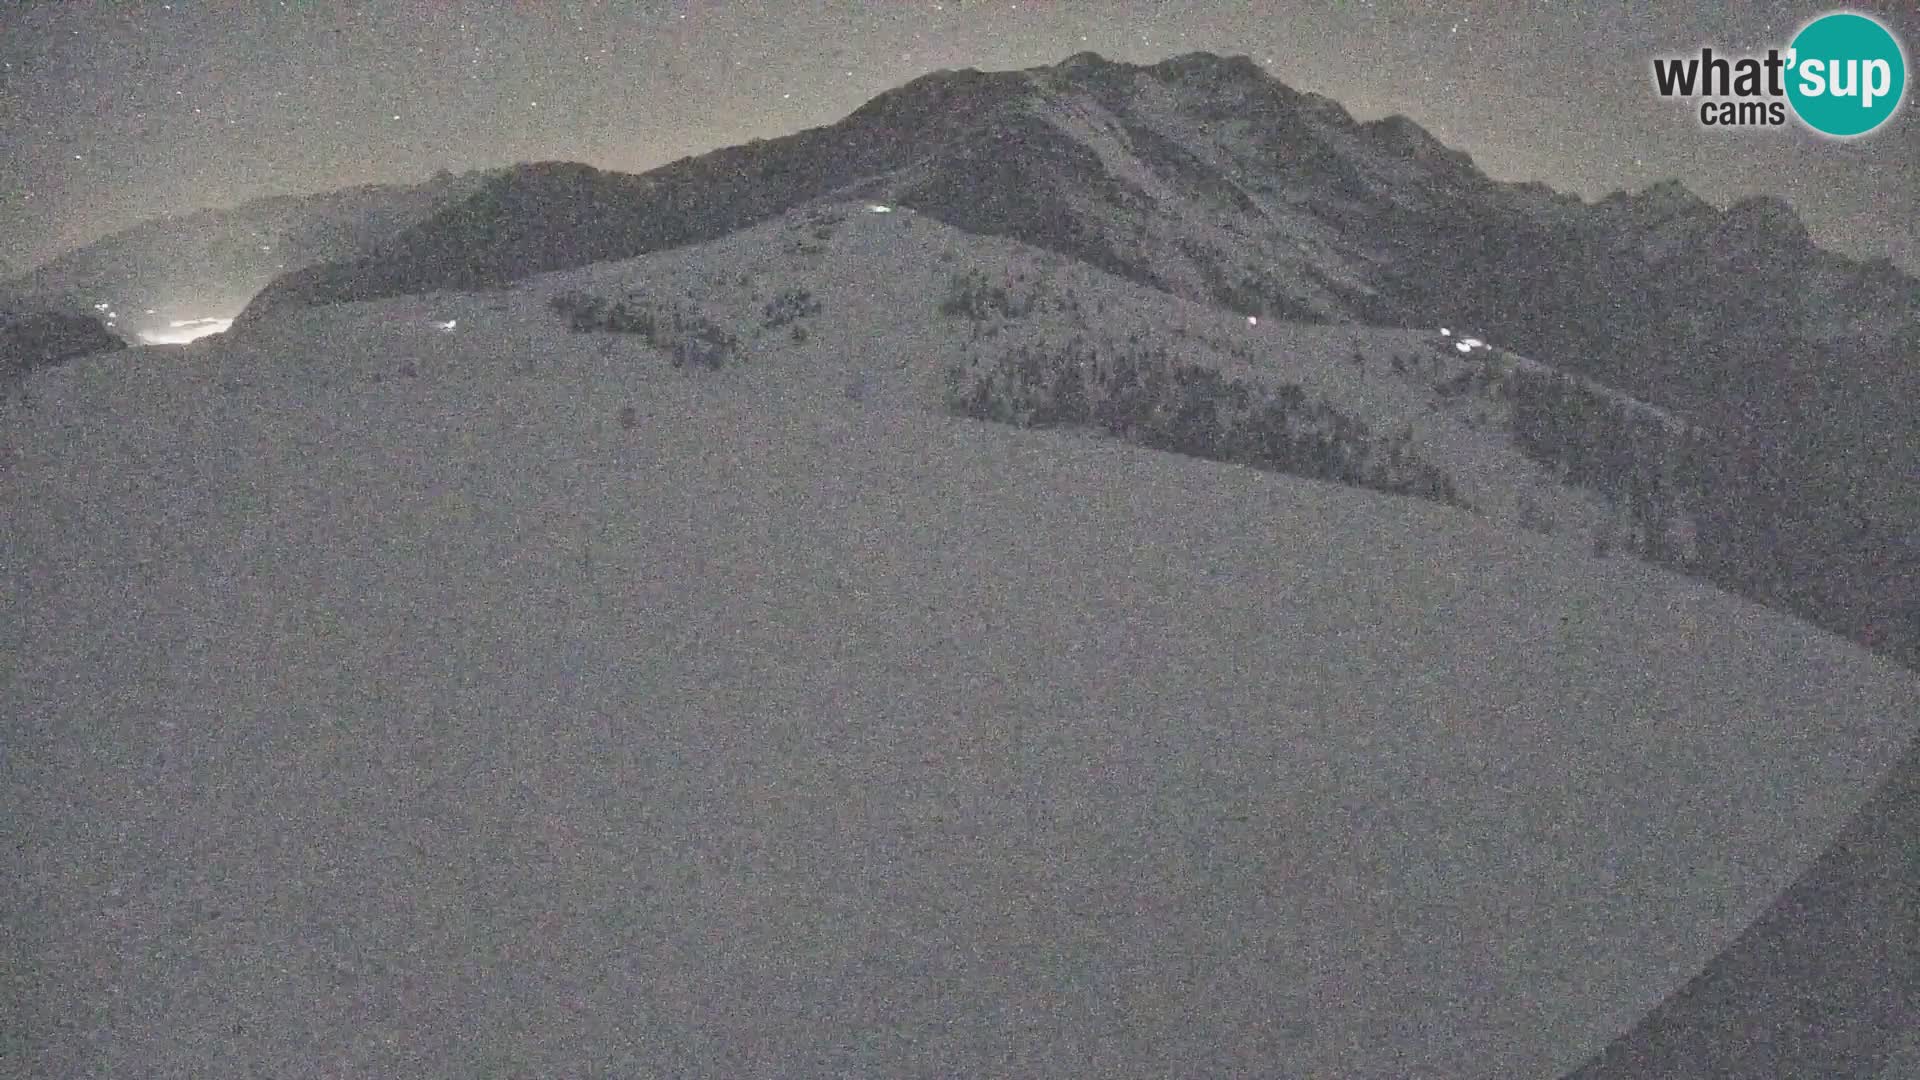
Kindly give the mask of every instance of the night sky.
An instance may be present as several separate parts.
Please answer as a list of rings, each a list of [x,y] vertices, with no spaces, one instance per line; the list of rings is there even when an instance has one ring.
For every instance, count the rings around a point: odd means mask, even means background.
[[[1799,127],[1718,131],[1699,128],[1689,104],[1656,98],[1648,68],[1652,56],[1784,47],[1798,26],[1829,7],[1779,3],[1705,4],[1476,2],[1296,4],[1247,2],[1022,2],[596,3],[555,0],[361,3],[9,0],[0,5],[0,258],[21,267],[152,216],[260,198],[532,160],[568,159],[635,172],[710,149],[833,122],[879,93],[937,68],[1003,69],[1053,63],[1081,49],[1142,64],[1192,50],[1256,57],[1288,85],[1334,97],[1361,119],[1404,112],[1501,179],[1539,179],[1590,198],[1674,176],[1717,205],[1754,192],[1786,197],[1824,245],[1920,270],[1920,122],[1911,98],[1887,126],[1850,144],[1824,140]],[[1920,13],[1909,0],[1851,7],[1878,16],[1916,53]]]

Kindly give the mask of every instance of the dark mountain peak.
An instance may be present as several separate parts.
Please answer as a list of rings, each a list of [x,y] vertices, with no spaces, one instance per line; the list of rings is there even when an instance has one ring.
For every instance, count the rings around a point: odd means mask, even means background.
[[[1698,235],[1716,227],[1722,216],[1718,210],[1674,178],[1657,182],[1638,192],[1614,191],[1593,205],[1601,222],[1611,222],[1634,233],[1657,231],[1664,235]]]
[[[1097,52],[1090,50],[1084,50],[1067,57],[1054,66],[1062,70],[1087,69],[1098,69],[1119,66],[1108,60]]]
[[[1512,192],[1536,198],[1540,201],[1564,206],[1575,207],[1583,206],[1584,202],[1577,193],[1559,191],[1540,179],[1510,182],[1506,185]]]
[[[1203,51],[1194,51],[1165,59],[1147,69],[1158,77],[1174,80],[1200,79],[1210,81],[1219,81],[1253,79],[1264,82],[1270,77],[1251,57],[1244,55],[1225,56]]]
[[[1017,71],[988,72],[973,68],[937,70],[874,97],[829,130],[844,130],[865,125],[885,129],[904,138],[917,127],[944,130],[986,117],[1002,107],[1033,93],[1033,86],[1025,74]]]
[[[1394,114],[1360,126],[1376,145],[1396,155],[1428,163],[1443,163],[1457,170],[1474,170],[1475,166],[1470,156],[1463,152],[1447,146],[1416,122],[1402,114]]]
[[[1411,118],[1403,114],[1396,113],[1362,125],[1381,142],[1396,142],[1412,147],[1440,146],[1439,140]]]
[[[1805,233],[1805,226],[1792,206],[1783,199],[1770,195],[1756,195],[1741,199],[1728,208],[1724,219],[1730,224],[1749,225],[1789,233]]]
[[[1317,122],[1337,130],[1357,131],[1361,126],[1344,105],[1333,99],[1317,93],[1296,91],[1276,79],[1270,79],[1269,83],[1280,96],[1290,101],[1300,113]]]
[[[1287,125],[1302,119],[1337,129],[1352,129],[1355,121],[1340,104],[1322,96],[1292,89],[1247,55],[1224,56],[1201,50],[1170,57],[1148,66],[1103,60],[1094,63],[1091,52],[1079,54],[1046,71],[1062,74],[1068,88],[1088,90],[1107,102],[1125,101],[1133,93],[1126,83],[1130,77],[1142,74],[1182,94],[1189,117],[1204,122],[1235,119],[1266,123],[1278,120]]]
[[[1744,198],[1729,207],[1712,233],[1715,246],[1723,250],[1744,253],[1772,253],[1777,255],[1810,256],[1815,250],[1806,226],[1790,205],[1778,197],[1762,195]]]
[[[549,160],[518,165],[489,181],[486,187],[496,189],[509,189],[519,187],[543,187],[558,183],[588,185],[610,177],[627,175],[606,172],[587,164],[569,161]]]
[[[1602,206],[1614,205],[1631,209],[1659,218],[1715,214],[1713,207],[1690,190],[1679,179],[1669,178],[1655,183],[1636,193],[1617,191],[1600,200]]]

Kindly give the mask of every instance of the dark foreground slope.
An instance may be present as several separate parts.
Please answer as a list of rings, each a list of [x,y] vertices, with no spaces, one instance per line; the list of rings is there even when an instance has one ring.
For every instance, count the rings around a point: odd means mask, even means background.
[[[1566,1080],[1634,1080],[1654,1076],[1686,1080],[1713,1077],[1872,1077],[1920,1026],[1920,741],[1916,741],[1812,868],[1781,895],[1768,911],[1694,978]]]
[[[38,311],[34,312],[0,312],[0,380],[11,378],[33,368],[61,363],[85,355],[125,348],[125,344],[97,319],[87,315],[58,312]]]
[[[1820,632],[1697,584],[1426,503],[1120,446],[875,407],[770,365],[692,372],[569,332],[535,289],[310,311],[296,334],[208,341],[189,364],[72,365],[35,374],[41,407],[0,428],[11,465],[0,503],[25,561],[2,581],[22,647],[0,695],[7,750],[0,819],[19,823],[0,856],[23,915],[0,942],[0,1025],[8,1063],[31,1075],[1102,1075],[1551,1076],[1573,1065],[1738,933],[1800,870],[1910,738],[1916,679]]]

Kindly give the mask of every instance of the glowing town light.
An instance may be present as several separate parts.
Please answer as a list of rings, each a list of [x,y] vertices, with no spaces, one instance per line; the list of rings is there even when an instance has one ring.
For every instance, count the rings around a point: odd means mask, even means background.
[[[142,343],[150,345],[173,344],[185,344],[215,334],[224,332],[231,327],[233,319],[202,318],[185,320],[172,320],[167,330],[141,330],[137,335]]]

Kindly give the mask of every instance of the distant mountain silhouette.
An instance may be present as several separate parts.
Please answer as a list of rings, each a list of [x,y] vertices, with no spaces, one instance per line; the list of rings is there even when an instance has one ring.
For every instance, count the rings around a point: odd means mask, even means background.
[[[553,161],[516,167],[366,255],[290,273],[261,296],[262,307],[494,285],[537,273],[707,240],[824,196],[885,198],[958,227],[1049,247],[1183,295],[1260,313],[1429,324],[1441,320],[1475,324],[1520,350],[1555,351],[1572,344],[1602,365],[1622,309],[1694,338],[1720,335],[1883,345],[1920,320],[1920,285],[1885,261],[1862,264],[1813,248],[1799,219],[1780,201],[1756,197],[1720,213],[1673,182],[1588,204],[1538,185],[1495,182],[1405,116],[1359,124],[1334,101],[1290,89],[1247,59],[1196,53],[1141,67],[1080,53],[1055,66],[1015,72],[940,71],[880,95],[836,124],[682,160],[636,177]]]
[[[380,245],[405,228],[471,192],[487,174],[441,174],[418,185],[366,185],[321,194],[264,198],[227,210],[209,210],[153,220],[96,241],[27,272],[0,278],[0,304],[13,309],[91,311],[104,302],[113,313],[112,329],[126,339],[136,340],[141,331],[166,328],[172,320],[231,316],[276,276],[311,263],[339,259]]]

